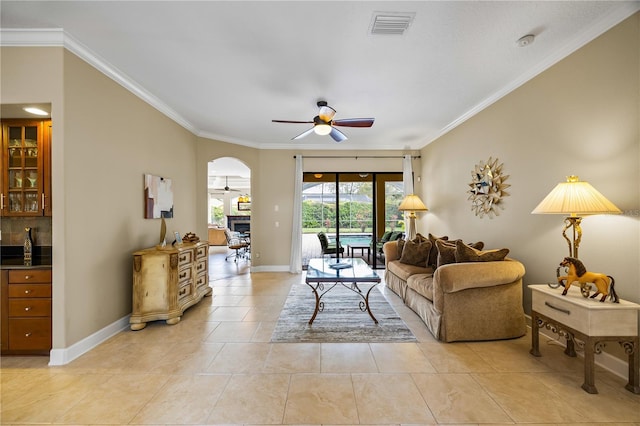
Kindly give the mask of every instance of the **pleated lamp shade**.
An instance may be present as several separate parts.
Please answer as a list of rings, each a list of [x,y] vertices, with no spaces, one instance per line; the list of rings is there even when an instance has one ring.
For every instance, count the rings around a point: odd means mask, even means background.
[[[401,211],[408,211],[412,212],[419,211],[427,211],[428,209],[418,196],[413,194],[410,194],[405,197],[401,203],[398,208]]]
[[[580,181],[578,176],[567,176],[567,181],[559,184],[546,196],[532,212],[532,214],[561,214],[573,216],[577,216],[601,214],[619,214],[623,212],[607,199],[591,185],[588,182]]]

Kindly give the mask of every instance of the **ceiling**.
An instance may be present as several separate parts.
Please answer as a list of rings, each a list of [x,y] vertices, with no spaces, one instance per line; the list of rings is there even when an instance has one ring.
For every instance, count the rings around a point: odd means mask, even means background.
[[[256,148],[273,149],[420,149],[638,10],[640,2],[584,1],[470,1],[385,1],[279,1],[137,1],[2,1],[1,45],[63,45],[197,135]],[[311,121],[317,113],[316,101],[325,100],[338,111],[334,119],[375,117],[373,128],[340,128],[349,138],[338,144],[328,136],[311,135],[299,140],[290,140],[312,125],[271,123],[272,119]],[[412,15],[413,20],[403,35],[371,35],[371,21],[379,11],[387,16]],[[527,34],[536,35],[535,42],[520,48],[515,41]]]

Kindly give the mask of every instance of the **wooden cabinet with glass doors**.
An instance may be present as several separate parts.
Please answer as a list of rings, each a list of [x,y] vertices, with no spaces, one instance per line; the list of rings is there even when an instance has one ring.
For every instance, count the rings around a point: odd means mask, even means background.
[[[51,120],[2,120],[2,173],[0,173],[2,192],[0,196],[0,211],[2,216],[51,216]]]

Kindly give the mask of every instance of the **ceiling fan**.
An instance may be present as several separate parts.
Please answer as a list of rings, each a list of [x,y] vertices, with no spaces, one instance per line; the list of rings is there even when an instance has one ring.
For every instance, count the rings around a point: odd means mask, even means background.
[[[371,127],[374,122],[375,118],[356,118],[333,120],[336,110],[327,105],[327,101],[318,101],[317,104],[319,111],[318,115],[311,121],[272,120],[272,122],[281,123],[306,123],[313,124],[313,127],[291,139],[294,140],[300,139],[312,133],[320,135],[329,135],[337,142],[341,142],[347,139],[347,136],[339,130],[332,126],[357,127]]]
[[[241,191],[237,189],[233,189],[228,186],[228,176],[225,176],[225,187],[223,188],[218,188],[217,190],[223,191],[226,192],[241,192]]]

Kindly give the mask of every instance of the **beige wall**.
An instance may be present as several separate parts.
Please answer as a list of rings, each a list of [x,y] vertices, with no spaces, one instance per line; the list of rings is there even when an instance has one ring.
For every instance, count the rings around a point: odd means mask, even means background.
[[[563,217],[556,215],[531,215],[531,211],[566,175],[575,174],[589,182],[622,210],[635,210],[635,215],[585,217],[582,224],[583,237],[579,255],[589,270],[614,275],[618,294],[623,298],[640,303],[640,225],[637,210],[640,204],[640,14],[636,14],[524,85],[422,150],[423,191],[429,212],[421,218],[419,227],[438,235],[446,235],[471,241],[484,240],[489,248],[509,247],[511,256],[522,261],[526,267],[525,284],[553,282],[558,264],[569,252],[562,235]],[[504,173],[510,175],[506,183],[511,184],[500,215],[494,219],[478,218],[471,212],[466,193],[474,165],[490,156],[497,157],[504,163]],[[525,290],[525,307],[530,311],[530,292]]]
[[[77,341],[131,312],[131,252],[157,244],[160,227],[160,219],[143,219],[143,174],[148,173],[171,178],[174,191],[174,218],[167,220],[167,232],[178,231],[183,235],[196,227],[194,206],[196,202],[195,177],[195,136],[129,92],[71,53],[65,52],[64,105],[65,122],[64,145],[64,167],[66,274],[66,294],[67,344]]]

